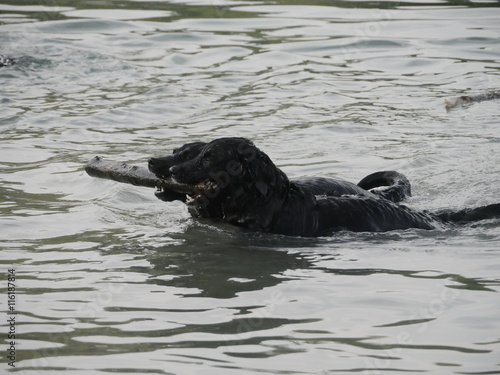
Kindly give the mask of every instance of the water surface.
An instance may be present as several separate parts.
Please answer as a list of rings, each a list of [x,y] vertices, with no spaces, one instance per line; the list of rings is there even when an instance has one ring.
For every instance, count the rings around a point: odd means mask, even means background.
[[[376,170],[397,169],[412,181],[414,195],[407,204],[420,209],[458,208],[499,202],[500,109],[497,100],[445,110],[444,99],[461,95],[482,93],[500,88],[500,12],[497,1],[366,2],[362,1],[234,1],[108,2],[4,1],[0,2],[0,52],[17,58],[18,65],[0,69],[0,150],[1,306],[7,318],[7,270],[16,272],[16,368],[7,365],[7,319],[2,319],[2,369],[25,374],[104,374],[108,373],[199,374],[401,374],[409,372],[436,374],[500,374],[500,302],[499,221],[492,220],[457,229],[396,231],[382,234],[345,233],[314,239],[243,233],[231,227],[193,220],[181,202],[158,202],[151,190],[88,177],[82,168],[95,155],[138,164],[153,155],[164,155],[185,142],[240,135],[250,138],[290,176],[314,175],[340,177],[356,182]]]

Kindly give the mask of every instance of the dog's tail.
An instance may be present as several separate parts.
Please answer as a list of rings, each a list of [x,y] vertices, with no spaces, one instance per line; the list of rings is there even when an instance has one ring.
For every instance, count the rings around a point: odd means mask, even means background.
[[[436,217],[445,222],[458,223],[458,224],[463,223],[463,224],[476,221],[489,219],[493,219],[500,218],[500,203],[495,203],[497,204],[492,204],[475,208],[468,208],[457,211],[449,210],[444,210],[431,213]]]
[[[363,178],[357,185],[362,188],[371,192],[381,197],[394,202],[399,202],[411,196],[411,185],[408,179],[402,174],[396,171],[380,171],[371,174]]]

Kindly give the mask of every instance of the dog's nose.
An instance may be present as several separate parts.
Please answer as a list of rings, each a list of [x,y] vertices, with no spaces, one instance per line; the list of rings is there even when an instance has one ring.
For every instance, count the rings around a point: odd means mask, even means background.
[[[175,175],[179,170],[179,167],[176,165],[173,166],[169,168],[169,173],[170,171],[171,175]]]
[[[150,168],[154,167],[157,163],[157,158],[152,157],[148,159],[148,167]]]

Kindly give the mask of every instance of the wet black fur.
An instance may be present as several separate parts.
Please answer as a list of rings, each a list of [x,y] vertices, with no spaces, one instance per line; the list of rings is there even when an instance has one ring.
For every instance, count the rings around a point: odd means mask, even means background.
[[[500,217],[500,204],[458,211],[444,211],[436,213],[419,212],[370,193],[353,195],[318,195],[288,179],[284,172],[277,168],[267,155],[254,146],[249,140],[242,138],[222,138],[203,145],[197,145],[199,153],[192,159],[172,165],[169,170],[169,174],[180,183],[196,185],[204,181],[210,181],[213,187],[196,195],[188,204],[191,212],[195,215],[220,219],[234,225],[257,231],[300,236],[317,236],[338,230],[363,231],[384,231],[413,228],[432,229],[450,222],[467,222],[483,219]]]
[[[410,183],[406,177],[400,173],[395,171],[383,171],[371,174],[362,179],[357,185],[341,179],[320,177],[305,177],[293,180],[294,183],[305,191],[315,195],[324,195],[339,196],[349,194],[373,196],[377,196],[385,198],[395,202],[399,202],[412,195]],[[208,143],[202,142],[192,142],[175,149],[171,155],[165,157],[151,158],[148,161],[149,170],[160,178],[171,178],[170,169],[175,165],[180,164],[193,159],[199,154]],[[185,195],[169,192],[157,192],[158,198],[168,201],[176,199],[185,200]]]

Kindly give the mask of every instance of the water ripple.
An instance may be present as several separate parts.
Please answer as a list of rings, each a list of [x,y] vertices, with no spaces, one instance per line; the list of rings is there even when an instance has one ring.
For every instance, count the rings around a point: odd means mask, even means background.
[[[0,68],[1,102],[0,216],[3,281],[9,269],[16,270],[17,350],[16,369],[28,373],[82,373],[111,372],[174,374],[327,373],[490,373],[498,371],[498,274],[499,221],[493,220],[457,229],[396,231],[388,233],[339,233],[334,236],[311,239],[240,232],[224,224],[193,220],[181,202],[159,203],[152,190],[89,178],[82,168],[95,154],[144,165],[150,155],[165,155],[182,143],[234,135],[251,137],[289,176],[317,175],[342,177],[355,182],[374,170],[399,169],[412,180],[414,196],[406,203],[420,209],[473,206],[498,202],[499,102],[483,102],[446,111],[443,99],[499,88],[498,7],[484,0],[468,6],[451,2],[379,4],[365,2],[305,3],[220,0],[212,3],[197,1],[94,3],[75,2],[70,8],[43,1],[38,5],[0,5],[0,53],[12,56],[18,64]]]

